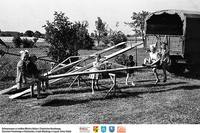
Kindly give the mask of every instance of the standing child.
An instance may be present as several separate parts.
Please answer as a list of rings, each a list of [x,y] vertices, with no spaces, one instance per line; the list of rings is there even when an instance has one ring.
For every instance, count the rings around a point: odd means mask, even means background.
[[[26,83],[26,62],[29,56],[27,51],[20,51],[21,57],[20,55],[20,60],[17,64],[17,76],[16,77],[17,89],[21,89],[22,85],[22,83]]]
[[[45,79],[46,81],[45,77],[41,76],[40,73],[40,72],[37,67],[35,63],[36,63],[37,59],[38,58],[34,55],[30,55],[29,59],[29,63],[27,65],[27,78],[30,82],[34,82],[37,83],[37,93],[38,91],[37,96],[37,98],[43,98],[40,94],[41,86],[42,82],[46,82]],[[34,85],[31,86],[32,92],[33,92]],[[47,86],[47,83],[46,84]]]
[[[92,94],[94,94],[94,87],[96,86],[97,89],[99,89],[98,84],[99,74],[97,73],[95,74],[91,74],[90,73],[89,78],[92,79]],[[100,60],[101,56],[99,54],[96,56],[96,60],[93,62],[93,66],[91,70],[89,70],[94,72],[99,70],[101,62],[100,64]]]
[[[129,58],[126,64],[127,67],[132,67],[136,64],[135,63],[133,60],[133,56],[131,55],[129,55]],[[134,71],[135,70],[127,70],[126,83],[126,85],[128,85],[128,81],[129,77],[133,78]],[[132,86],[135,86],[134,82],[133,84],[133,79],[132,80],[132,84],[131,82]]]
[[[167,43],[162,43],[161,48],[160,54],[161,56],[160,64],[163,70],[164,77],[163,82],[166,82],[167,81],[167,77],[166,70],[167,66],[170,62],[169,54],[169,50],[167,48],[168,44],[167,46]]]

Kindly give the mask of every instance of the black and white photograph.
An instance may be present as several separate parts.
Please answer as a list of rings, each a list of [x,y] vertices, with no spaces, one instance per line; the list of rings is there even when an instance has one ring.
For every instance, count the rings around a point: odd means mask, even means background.
[[[153,125],[200,124],[200,0],[0,0],[0,112],[0,124],[108,124]],[[95,126],[90,133],[105,133],[102,127],[97,131]],[[126,133],[125,129],[121,126],[115,133]]]

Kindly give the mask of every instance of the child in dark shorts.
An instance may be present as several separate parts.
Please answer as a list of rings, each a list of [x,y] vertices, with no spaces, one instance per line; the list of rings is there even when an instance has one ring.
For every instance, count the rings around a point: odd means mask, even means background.
[[[129,58],[126,64],[127,67],[132,67],[136,64],[135,63],[133,60],[133,56],[131,55],[129,55]],[[126,83],[126,85],[128,85],[128,81],[129,77],[133,78],[134,71],[135,70],[127,70]],[[131,82],[132,86],[135,86],[134,82],[133,84],[133,79],[132,80],[132,84]]]
[[[29,80],[31,82],[35,82],[37,85],[37,98],[44,98],[40,95],[41,87],[42,83],[45,83],[47,86],[47,82],[46,77],[40,75],[40,71],[37,67],[35,63],[37,61],[37,57],[34,55],[30,55],[29,59],[29,63],[27,65],[27,80]],[[31,86],[32,92],[33,92],[34,85]]]

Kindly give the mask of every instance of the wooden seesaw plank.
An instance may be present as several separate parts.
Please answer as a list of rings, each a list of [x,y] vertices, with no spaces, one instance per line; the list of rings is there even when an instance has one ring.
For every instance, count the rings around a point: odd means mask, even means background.
[[[12,90],[17,88],[17,85],[15,85],[13,86],[8,88],[0,91],[0,95],[7,93],[11,91],[12,91]]]
[[[31,89],[29,88],[21,92],[14,94],[8,97],[11,99],[14,99],[22,96],[31,92]],[[59,79],[50,80],[49,83],[50,84],[54,83],[64,78],[57,78]],[[37,88],[37,86],[34,86],[34,90],[38,89]]]
[[[60,78],[73,76],[84,75],[92,74],[101,73],[111,73],[120,71],[129,70],[134,70],[148,68],[145,66],[136,66],[132,67],[127,67],[112,69],[101,70],[95,71],[85,71],[81,72],[69,73],[63,74],[53,75],[49,76],[49,79],[55,79]]]

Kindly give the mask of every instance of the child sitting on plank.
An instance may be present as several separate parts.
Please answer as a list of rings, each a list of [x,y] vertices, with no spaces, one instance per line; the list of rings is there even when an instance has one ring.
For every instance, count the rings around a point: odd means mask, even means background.
[[[161,67],[160,62],[160,58],[161,60],[159,52],[157,52],[157,50],[155,46],[154,45],[150,45],[150,49],[149,58],[147,59],[146,57],[144,60],[144,65],[148,66],[152,66],[153,67],[152,71],[153,70],[154,75],[156,79],[155,85],[156,84],[161,81],[160,80],[158,77],[157,69],[160,69]]]

